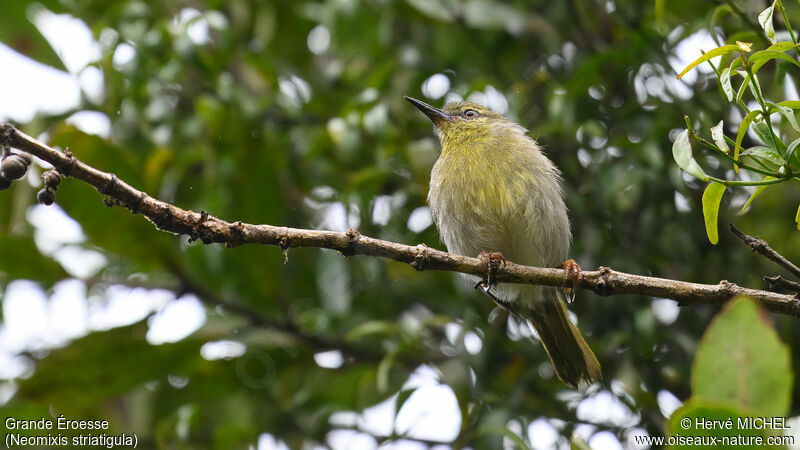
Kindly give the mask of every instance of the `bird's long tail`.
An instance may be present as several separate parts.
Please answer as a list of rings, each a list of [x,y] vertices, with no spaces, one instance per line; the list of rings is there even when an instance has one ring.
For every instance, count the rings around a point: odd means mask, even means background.
[[[524,314],[537,332],[554,367],[556,376],[568,385],[575,387],[582,381],[602,381],[601,368],[597,359],[585,341],[578,328],[570,321],[566,307],[563,301],[559,298],[556,290],[548,288],[545,292],[545,298],[530,304],[529,310]]]

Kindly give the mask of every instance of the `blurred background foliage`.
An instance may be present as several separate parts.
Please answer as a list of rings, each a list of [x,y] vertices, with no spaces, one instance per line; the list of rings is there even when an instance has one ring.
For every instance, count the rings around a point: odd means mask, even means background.
[[[2,6],[0,42],[61,71],[66,67],[31,19],[38,14],[66,14],[86,23],[99,48],[95,62],[69,72],[102,81],[99,89],[84,88],[79,106],[55,113],[41,113],[17,126],[165,201],[234,221],[342,230],[352,227],[369,236],[443,248],[424,208],[429,173],[438,151],[429,122],[401,98],[407,94],[440,106],[445,99],[467,98],[485,103],[526,126],[564,173],[574,238],[571,256],[587,270],[603,265],[622,271],[707,283],[725,280],[761,288],[761,275],[780,273],[722,228],[719,246],[708,244],[699,206],[703,185],[675,167],[670,149],[687,113],[702,130],[735,113],[707,69],[676,80],[674,75],[701,53],[734,38],[764,44],[755,17],[768,3],[736,1],[721,10],[716,3],[612,0],[549,2],[470,0],[189,1],[16,0]],[[60,320],[54,297],[69,282],[88,318],[122,295],[167,299],[158,306],[107,322],[89,320],[85,330],[66,339],[21,345],[10,355],[0,398],[4,416],[35,417],[55,415],[109,419],[114,433],[137,432],[141,448],[236,448],[268,442],[295,447],[373,448],[378,445],[495,448],[503,445],[564,446],[575,431],[593,446],[629,444],[632,434],[664,435],[668,415],[690,396],[690,368],[698,340],[718,307],[679,308],[671,301],[632,297],[601,298],[581,291],[572,309],[604,368],[605,385],[582,393],[568,389],[555,378],[536,337],[449,273],[415,272],[406,265],[312,249],[207,246],[156,231],[148,222],[119,208],[106,208],[92,188],[68,179],[61,183],[55,205],[80,224],[85,239],[53,247],[43,244],[41,222],[49,216],[35,202],[37,175],[0,194],[0,294],[9,319],[8,299],[15,285],[39,294],[52,325]],[[738,188],[724,198],[719,218],[766,239],[791,260],[800,261],[794,217],[800,194],[794,186],[778,185],[762,194],[745,216],[736,215],[751,191]],[[196,299],[205,307],[201,326],[191,334],[159,344],[150,335],[155,319],[174,302]],[[432,382],[455,404],[449,417],[419,414],[413,421],[441,424],[438,436],[397,420]],[[779,101],[795,94],[794,75],[773,64],[759,73],[766,96]],[[99,114],[108,131],[96,136],[67,119],[77,114]],[[792,348],[800,339],[792,318],[774,317],[780,338]],[[389,399],[388,427],[372,427],[374,406]],[[77,265],[58,257],[63,246],[82,252]],[[699,162],[714,170],[716,160],[695,152]],[[800,8],[791,3],[788,14],[800,24]]]

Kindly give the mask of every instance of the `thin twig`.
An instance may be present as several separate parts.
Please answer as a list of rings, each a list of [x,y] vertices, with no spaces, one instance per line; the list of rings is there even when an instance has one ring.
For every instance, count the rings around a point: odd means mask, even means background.
[[[770,247],[766,241],[758,237],[753,237],[746,234],[737,229],[733,224],[729,224],[731,231],[744,241],[750,248],[754,252],[766,257],[787,270],[795,276],[800,277],[800,269],[794,264]]]
[[[766,276],[762,278],[767,284],[767,289],[771,291],[783,291],[787,290],[792,292],[796,295],[800,295],[800,283],[795,282],[784,278],[780,276],[774,276],[772,277]]]
[[[312,247],[333,249],[347,256],[362,255],[383,257],[406,263],[417,269],[452,271],[483,277],[486,272],[485,262],[477,258],[453,254],[421,246],[411,246],[361,235],[358,231],[337,232],[228,222],[203,212],[193,212],[156,199],[136,189],[119,179],[77,160],[72,154],[65,154],[37,141],[8,124],[0,124],[0,145],[6,144],[34,155],[48,162],[63,173],[70,166],[69,175],[105,192],[108,197],[149,219],[158,229],[200,240],[204,243],[223,243],[229,247],[246,244],[260,244],[277,246],[284,250],[293,247]],[[598,271],[583,271],[579,288],[592,290],[600,295],[631,294],[672,299],[684,304],[721,304],[734,297],[742,295],[751,297],[769,311],[800,317],[800,301],[792,296],[768,291],[745,288],[724,280],[715,285],[702,284],[622,273],[603,266]],[[524,266],[509,262],[497,271],[494,279],[499,282],[532,284],[561,287],[564,283],[564,271],[559,269]]]

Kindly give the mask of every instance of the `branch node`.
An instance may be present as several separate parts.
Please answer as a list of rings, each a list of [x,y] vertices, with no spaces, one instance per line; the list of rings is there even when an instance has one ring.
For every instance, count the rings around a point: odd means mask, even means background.
[[[243,239],[245,234],[245,226],[240,220],[230,225],[230,232],[234,235],[235,239],[225,243],[225,248],[233,248],[242,244]]]
[[[204,225],[208,218],[209,214],[205,210],[201,210],[200,214],[198,219],[192,228],[192,230],[189,236],[188,242],[192,242],[199,239],[205,244],[209,244],[213,242],[211,238],[208,234],[204,232]]]
[[[140,194],[137,200],[133,203],[127,206],[132,214],[136,214],[139,212],[139,208],[143,200],[145,199],[146,195],[144,192],[140,192]]]
[[[729,297],[732,296],[734,288],[738,285],[732,283],[727,280],[720,280],[718,284],[722,293]]]
[[[69,161],[65,167],[58,169],[65,177],[69,177],[76,163],[77,159],[68,147],[65,147],[64,153],[69,159]]]
[[[361,237],[361,233],[351,227],[346,233],[347,241],[347,247],[343,249],[340,249],[340,253],[346,257],[355,255],[354,245],[356,244]]]
[[[290,239],[286,236],[285,236],[280,239],[279,243],[279,247],[282,251],[286,251],[290,248],[291,244],[291,243]]]
[[[595,293],[601,296],[608,296],[612,294],[613,290],[611,277],[612,271],[609,267],[601,266],[599,270],[601,278],[595,285],[593,289]]]
[[[111,173],[109,180],[102,188],[97,190],[102,194],[110,196],[113,195],[113,190],[116,186],[118,179],[115,174]]]
[[[764,276],[763,279],[767,286],[767,290],[775,292],[780,291],[789,291],[793,292],[796,296],[800,295],[800,283],[795,282],[784,278],[780,276],[775,276],[771,277],[767,276]]]
[[[172,205],[168,204],[162,203],[159,208],[160,210],[153,219],[153,222],[158,229],[167,230],[166,228],[171,221],[173,214],[172,209]]]
[[[417,271],[423,271],[425,263],[428,257],[428,249],[427,244],[421,243],[417,246],[416,253],[414,259],[409,265]]]

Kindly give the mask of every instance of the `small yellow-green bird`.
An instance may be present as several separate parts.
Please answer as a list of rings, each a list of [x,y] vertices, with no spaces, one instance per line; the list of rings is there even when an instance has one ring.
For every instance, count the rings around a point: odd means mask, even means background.
[[[467,256],[480,255],[487,263],[487,277],[484,282],[470,275],[500,306],[529,321],[537,332],[559,378],[575,388],[581,381],[601,381],[601,366],[575,325],[570,321],[565,304],[559,297],[557,288],[519,284],[491,285],[492,265],[507,259],[519,264],[543,267],[563,267],[571,240],[570,226],[564,201],[560,171],[543,153],[535,141],[527,135],[526,129],[483,106],[467,102],[451,102],[440,109],[408,96],[404,97],[429,118],[441,143],[441,153],[432,170],[428,200],[431,213],[442,240],[450,252]]]

